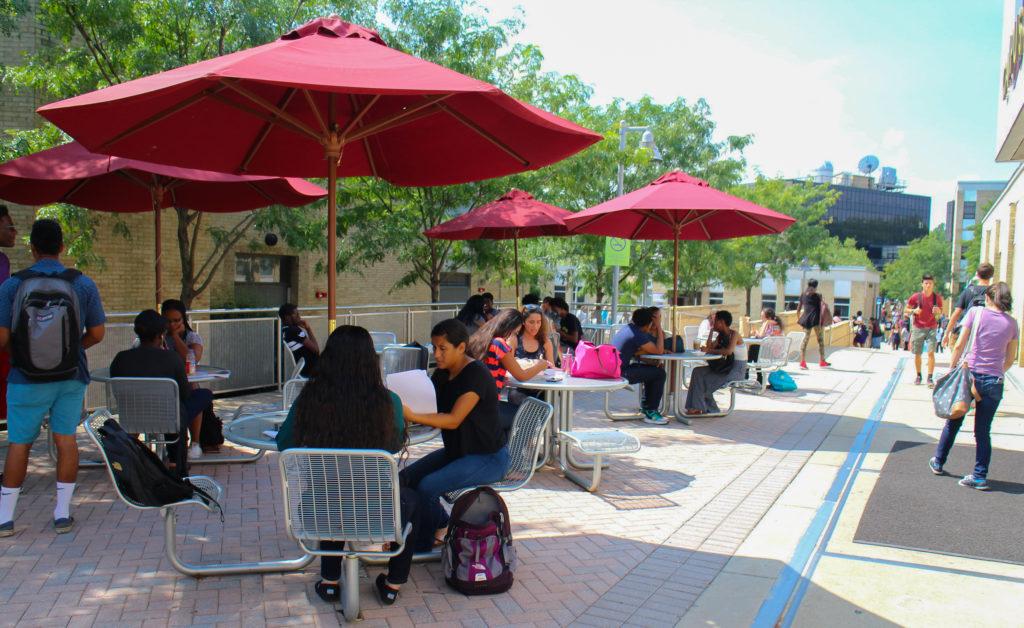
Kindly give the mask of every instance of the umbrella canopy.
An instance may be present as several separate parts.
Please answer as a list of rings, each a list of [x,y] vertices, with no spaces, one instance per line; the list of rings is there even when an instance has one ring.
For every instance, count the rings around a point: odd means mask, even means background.
[[[644,187],[574,214],[565,221],[571,232],[644,240],[671,240],[675,241],[673,296],[677,294],[678,276],[678,240],[714,240],[781,233],[795,222],[793,218],[713,188],[706,181],[679,171],[670,171]],[[674,297],[673,302],[672,331],[674,337],[676,324]]]
[[[498,240],[513,239],[516,297],[518,302],[519,293],[518,238],[569,235],[563,220],[573,214],[569,211],[537,200],[527,192],[514,188],[500,198],[427,230],[424,235],[431,238],[453,240],[488,239]]]
[[[220,171],[293,176],[327,176],[329,180],[328,286],[330,322],[335,320],[335,176],[375,176],[400,185],[439,185],[474,181],[539,168],[569,156],[602,139],[598,134],[510,97],[496,87],[387,47],[376,32],[332,17],[316,19],[267,44],[121,84],[41,107],[39,113],[93,150],[121,156]]]
[[[61,202],[101,211],[122,212],[154,211],[156,244],[155,266],[156,274],[156,302],[160,302],[161,283],[160,266],[160,212],[155,210],[174,206],[209,212],[228,212],[245,211],[276,204],[293,207],[305,205],[325,196],[328,191],[302,179],[230,174],[174,167],[92,153],[76,141],[0,164],[0,198],[27,205],[38,205]]]

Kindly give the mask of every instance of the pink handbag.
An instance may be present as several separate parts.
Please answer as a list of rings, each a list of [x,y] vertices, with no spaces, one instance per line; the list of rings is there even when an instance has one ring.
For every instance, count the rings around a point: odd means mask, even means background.
[[[576,347],[573,362],[570,371],[570,376],[575,377],[593,379],[618,379],[621,375],[621,359],[618,351],[614,346],[605,344],[597,346],[587,341],[580,341]]]

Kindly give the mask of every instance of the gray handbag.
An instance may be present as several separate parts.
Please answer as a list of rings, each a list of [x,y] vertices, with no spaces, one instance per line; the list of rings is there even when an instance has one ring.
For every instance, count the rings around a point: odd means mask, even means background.
[[[975,341],[981,318],[980,313],[972,326],[971,335],[957,365],[936,381],[932,394],[935,413],[939,418],[950,420],[960,420],[969,412],[974,400],[973,390],[974,380],[967,364],[967,357]]]

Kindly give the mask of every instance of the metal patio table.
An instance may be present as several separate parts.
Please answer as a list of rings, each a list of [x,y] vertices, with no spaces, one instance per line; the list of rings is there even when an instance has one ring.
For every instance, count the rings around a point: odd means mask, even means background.
[[[679,353],[655,354],[646,354],[642,356],[644,360],[664,361],[669,371],[667,378],[667,385],[666,395],[672,397],[673,402],[669,405],[676,420],[686,425],[690,425],[690,421],[686,417],[685,408],[681,408],[682,391],[686,389],[684,374],[687,365],[695,365],[702,366],[713,360],[720,359],[724,356],[695,351],[687,351]]]
[[[230,379],[231,371],[225,368],[207,365],[198,365],[192,374],[187,375],[187,378],[190,383],[200,383]],[[108,368],[103,368],[90,371],[90,378],[95,381],[104,383],[109,382],[112,377]]]
[[[286,418],[289,411],[280,410],[244,416],[224,425],[224,435],[225,439],[239,445],[264,451],[278,451],[276,440],[265,433],[267,431],[277,431]],[[409,445],[415,445],[427,442],[440,434],[440,429],[419,425],[409,425],[408,429],[409,439]]]
[[[559,381],[549,381],[541,374],[524,382],[520,382],[509,376],[509,385],[525,389],[544,391],[545,398],[554,408],[553,418],[550,424],[548,437],[543,460],[538,466],[556,460],[555,449],[559,442],[558,431],[573,432],[574,396],[576,392],[608,392],[624,388],[629,385],[625,378],[607,379],[591,379],[565,376]],[[575,467],[583,469],[591,469],[593,464],[578,462],[570,450],[567,454],[568,463]]]

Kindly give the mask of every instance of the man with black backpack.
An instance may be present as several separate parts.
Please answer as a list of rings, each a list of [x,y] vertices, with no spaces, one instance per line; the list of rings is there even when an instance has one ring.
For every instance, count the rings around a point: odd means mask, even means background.
[[[983,262],[977,267],[976,274],[977,283],[966,286],[957,299],[954,310],[948,320],[942,342],[943,346],[951,348],[955,346],[960,333],[962,320],[967,311],[976,306],[985,307],[985,293],[990,285],[994,274],[994,266],[987,262]]]
[[[48,415],[57,450],[57,501],[54,513],[54,528],[57,533],[71,532],[75,521],[69,511],[78,471],[78,452],[75,434],[82,417],[84,398],[89,379],[85,350],[103,340],[105,317],[98,289],[93,281],[76,270],[65,268],[58,259],[64,248],[61,228],[55,220],[39,219],[33,224],[30,237],[31,252],[36,262],[29,268],[14,274],[0,286],[0,349],[6,349],[11,355],[12,368],[8,378],[8,446],[0,499],[0,537],[14,535],[13,518],[21,487],[26,475],[29,451],[39,434],[44,417]]]

